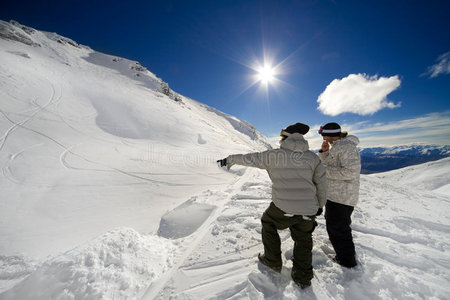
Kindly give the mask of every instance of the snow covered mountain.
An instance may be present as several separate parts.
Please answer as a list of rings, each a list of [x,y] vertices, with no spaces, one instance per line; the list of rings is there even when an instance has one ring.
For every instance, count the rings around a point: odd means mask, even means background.
[[[422,163],[438,160],[450,156],[450,146],[446,145],[445,146],[439,145],[404,145],[402,146],[398,146],[386,148],[387,147],[366,148],[361,150],[362,168],[362,173],[365,174],[388,171]]]
[[[0,160],[2,169],[0,223],[0,255],[7,258],[20,253],[38,260],[58,255],[115,227],[128,226],[144,233],[157,232],[161,215],[208,188],[219,187],[234,181],[235,176],[218,169],[215,160],[234,153],[263,150],[269,146],[264,137],[249,124],[172,91],[167,84],[136,62],[100,53],[57,34],[38,31],[13,21],[9,23],[0,21],[0,130]]]
[[[282,275],[276,276],[259,271],[256,256],[262,250],[260,218],[270,200],[270,182],[266,173],[260,170],[235,166],[228,172],[217,168],[215,160],[229,154],[267,149],[268,141],[249,124],[170,90],[167,84],[136,62],[100,53],[53,33],[42,32],[16,23],[0,22],[0,165],[2,169],[0,187],[0,299],[321,299],[449,299],[450,262],[450,162],[450,158],[391,172],[361,176],[361,200],[353,215],[353,227],[359,266],[353,270],[346,270],[330,261],[327,255],[332,251],[325,229],[323,216],[318,218],[319,225],[314,233],[313,263],[315,274],[311,289],[299,290],[290,279],[292,244],[288,231],[281,232],[285,257]]]
[[[360,151],[366,154],[371,153],[375,155],[387,155],[391,154],[392,155],[397,154],[414,156],[412,155],[430,155],[428,156],[439,155],[446,156],[450,155],[450,146],[446,145],[401,145],[403,146],[385,147],[365,148]]]

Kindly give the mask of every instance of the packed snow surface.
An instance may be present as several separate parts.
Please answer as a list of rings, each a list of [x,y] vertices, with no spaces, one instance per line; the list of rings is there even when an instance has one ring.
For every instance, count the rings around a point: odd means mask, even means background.
[[[314,233],[313,264],[315,273],[311,288],[302,291],[290,280],[292,245],[288,230],[279,232],[283,241],[284,265],[280,276],[258,267],[257,254],[262,251],[260,217],[270,202],[271,183],[265,171],[235,166],[229,171],[218,168],[214,161],[229,154],[265,150],[269,143],[251,125],[174,92],[160,79],[136,62],[100,53],[53,33],[42,32],[14,23],[0,22],[0,165],[2,169],[0,208],[0,299],[326,299],[450,299],[450,221],[449,158],[387,173],[362,176],[360,201],[353,214],[353,230],[359,266],[351,270],[345,269],[329,260],[333,251],[327,236],[323,216],[318,217],[319,224]]]

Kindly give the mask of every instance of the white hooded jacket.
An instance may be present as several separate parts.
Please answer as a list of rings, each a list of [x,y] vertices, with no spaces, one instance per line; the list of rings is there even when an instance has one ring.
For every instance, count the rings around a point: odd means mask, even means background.
[[[227,157],[227,165],[229,167],[235,164],[266,169],[272,181],[272,200],[277,207],[287,213],[297,215],[315,215],[319,208],[323,207],[326,201],[326,177],[325,170],[318,156],[309,150],[309,146],[307,142],[300,133],[293,133],[281,143],[280,148],[258,153],[231,155]]]
[[[361,163],[360,154],[357,148],[359,140],[356,136],[350,135],[334,142],[330,150],[325,152],[319,153],[319,156],[326,169],[326,173],[328,185],[328,190],[327,199],[342,204],[352,206],[356,206],[359,196],[360,179]]]

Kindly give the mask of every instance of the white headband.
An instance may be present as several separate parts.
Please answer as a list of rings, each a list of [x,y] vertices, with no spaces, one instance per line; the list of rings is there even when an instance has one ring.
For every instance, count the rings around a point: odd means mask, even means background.
[[[322,129],[321,133],[337,133],[341,132],[341,129]]]

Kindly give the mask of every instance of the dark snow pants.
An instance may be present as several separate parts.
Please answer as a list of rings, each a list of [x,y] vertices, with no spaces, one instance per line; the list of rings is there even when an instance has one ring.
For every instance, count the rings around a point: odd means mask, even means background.
[[[264,254],[267,261],[273,267],[282,267],[281,246],[281,241],[277,230],[290,229],[292,239],[294,240],[294,254],[292,274],[293,280],[298,283],[307,284],[313,279],[312,261],[312,248],[313,244],[312,237],[312,233],[317,225],[314,216],[302,217],[304,216],[295,216],[291,217],[285,216],[285,212],[280,209],[272,202],[269,207],[264,213],[261,219],[262,225],[262,239],[264,246]]]
[[[336,259],[338,263],[346,267],[352,267],[356,266],[355,249],[352,236],[351,223],[351,215],[354,209],[354,207],[327,200],[326,205],[325,217],[326,221],[326,228],[331,242],[336,253]]]

